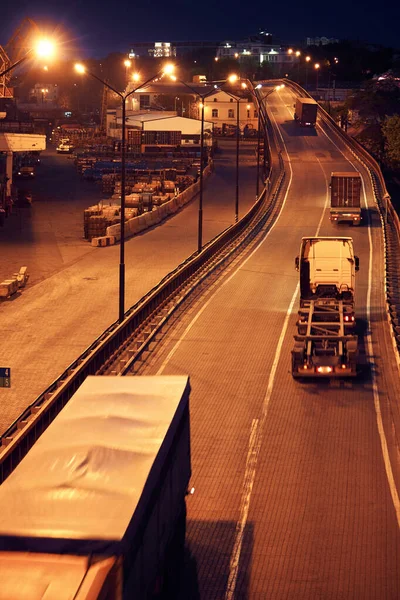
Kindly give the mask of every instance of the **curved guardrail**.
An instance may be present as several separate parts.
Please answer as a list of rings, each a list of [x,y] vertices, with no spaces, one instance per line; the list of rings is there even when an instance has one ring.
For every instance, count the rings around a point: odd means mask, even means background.
[[[345,144],[354,157],[362,164],[369,174],[374,194],[375,201],[379,211],[383,231],[385,271],[384,285],[386,298],[386,312],[388,321],[391,328],[392,342],[399,371],[400,371],[400,291],[399,287],[400,281],[400,219],[392,204],[380,166],[377,162],[359,143],[340,128],[333,119],[323,108],[319,106],[319,113],[324,122]],[[285,85],[289,86],[297,95],[311,97],[303,88],[294,82],[285,81]]]
[[[262,207],[265,200],[270,201],[278,196],[284,180],[284,163],[278,153],[273,150],[274,157],[271,156],[267,180],[273,182],[269,188],[264,188],[254,205],[240,221],[226,230],[205,246],[200,254],[195,253],[165,277],[139,301],[127,311],[123,323],[115,322],[106,330],[43,392],[27,408],[14,422],[0,439],[0,483],[4,481],[50,423],[73,395],[87,376],[95,374],[109,356],[113,354],[123,341],[149,317],[158,305],[173,293],[191,275],[212,256],[216,254],[231,240],[243,232],[253,217]],[[265,131],[269,122],[268,116],[265,112],[261,121]]]

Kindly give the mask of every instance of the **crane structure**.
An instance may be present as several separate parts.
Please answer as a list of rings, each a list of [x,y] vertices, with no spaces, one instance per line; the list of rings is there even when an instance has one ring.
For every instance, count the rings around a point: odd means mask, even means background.
[[[5,173],[0,175],[0,224],[2,224],[4,217],[8,215],[11,210],[12,204],[11,192],[12,188],[12,178],[13,152],[19,151],[42,150],[46,148],[46,138],[42,135],[19,134],[0,132],[0,152],[6,154],[5,167]],[[34,38],[39,32],[39,27],[31,18],[25,18],[21,22],[4,47],[0,45],[0,72],[4,71],[24,57],[34,45]],[[13,88],[9,85],[12,75],[10,71],[0,77],[0,98],[14,98]]]
[[[4,71],[14,62],[20,60],[33,44],[33,37],[39,33],[39,27],[31,18],[24,18],[4,47],[0,45],[0,72]],[[13,97],[13,90],[10,86],[11,73],[10,72],[0,77],[0,97]]]

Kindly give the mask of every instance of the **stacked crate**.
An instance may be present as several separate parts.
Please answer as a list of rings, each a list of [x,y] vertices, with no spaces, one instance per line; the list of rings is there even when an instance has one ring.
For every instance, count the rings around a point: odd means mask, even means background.
[[[89,229],[91,229],[89,225],[91,217],[98,216],[102,215],[101,214],[101,208],[97,205],[96,205],[84,210],[84,237],[85,239],[89,239]]]

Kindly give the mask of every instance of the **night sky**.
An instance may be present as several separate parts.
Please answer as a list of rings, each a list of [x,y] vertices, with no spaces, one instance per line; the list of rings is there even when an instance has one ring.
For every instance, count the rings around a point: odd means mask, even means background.
[[[289,0],[285,2],[229,0],[215,0],[211,2],[184,0],[121,1],[89,0],[1,0],[0,45],[5,45],[15,29],[25,17],[30,17],[39,24],[48,23],[49,28],[62,31],[65,41],[64,54],[69,57],[102,57],[113,51],[127,52],[132,44],[137,41],[207,40],[211,41],[238,40],[255,33],[261,28],[271,33],[282,43],[304,44],[306,36],[321,36],[359,40],[400,48],[400,1],[382,0],[378,2],[356,0],[336,2],[324,0]]]

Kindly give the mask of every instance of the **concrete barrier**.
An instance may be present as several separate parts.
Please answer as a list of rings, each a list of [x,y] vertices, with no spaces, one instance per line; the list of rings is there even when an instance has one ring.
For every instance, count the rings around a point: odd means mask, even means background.
[[[106,235],[108,236],[101,236],[96,238],[92,238],[91,246],[95,247],[104,247],[114,245],[116,242],[116,237],[114,236],[110,236]]]
[[[127,238],[135,235],[146,229],[151,227],[161,222],[162,220],[175,213],[182,207],[193,199],[199,193],[200,187],[200,182],[198,181],[173,198],[170,194],[168,200],[163,196],[163,202],[151,211],[130,219],[125,224],[125,237]],[[120,240],[120,223],[117,223],[106,228],[106,236],[102,236],[92,239],[92,246],[99,247],[109,246]],[[211,165],[204,170],[203,176],[203,180],[209,176],[212,172]]]

